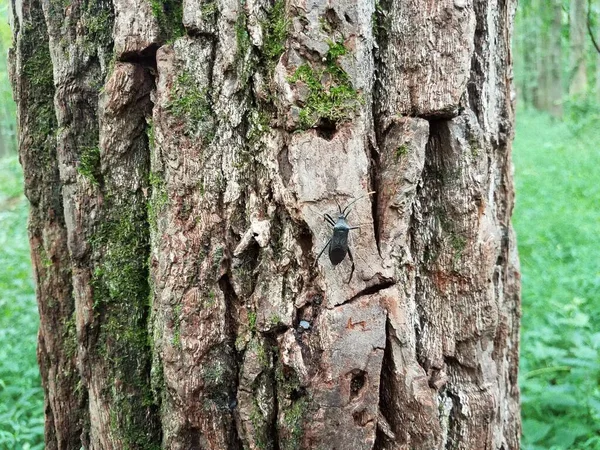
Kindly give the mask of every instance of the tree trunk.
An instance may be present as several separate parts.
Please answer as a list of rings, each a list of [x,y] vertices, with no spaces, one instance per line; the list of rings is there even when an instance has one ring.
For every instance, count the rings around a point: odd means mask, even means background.
[[[518,262],[510,220],[514,199],[511,166],[513,122],[511,34],[515,3],[487,1],[334,1],[267,0],[62,2],[55,0],[17,2],[12,76],[18,105],[21,155],[31,207],[30,235],[41,316],[39,357],[46,396],[47,449],[298,449],[519,449],[518,326],[520,310]],[[361,228],[350,232],[350,254],[337,267],[317,255],[333,234],[322,214],[333,214],[356,198],[348,222]]]
[[[571,74],[569,93],[572,96],[580,96],[586,93],[587,87],[587,81],[585,43],[587,35],[586,20],[586,0],[572,0],[570,6],[570,33],[571,53],[570,51],[571,60],[570,64]]]
[[[563,113],[563,107],[562,103],[563,97],[563,81],[562,73],[563,67],[561,34],[562,36],[562,0],[552,0],[549,5],[551,22],[549,27],[550,31],[547,41],[549,53],[549,63],[546,69],[548,72],[548,111],[555,117],[561,117]]]

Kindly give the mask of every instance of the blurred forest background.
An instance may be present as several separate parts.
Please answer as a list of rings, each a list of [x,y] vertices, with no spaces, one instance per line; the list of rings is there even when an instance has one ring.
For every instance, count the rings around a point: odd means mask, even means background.
[[[523,448],[528,450],[547,449],[579,449],[600,450],[600,240],[600,54],[593,41],[600,42],[600,0],[519,0],[514,39],[515,84],[518,106],[514,159],[517,196],[514,224],[518,234],[522,270],[523,304],[520,377],[522,394]],[[16,153],[15,110],[7,74],[6,57],[11,41],[6,0],[0,0],[0,249],[0,449],[43,449],[43,398],[36,361],[37,315],[26,231],[27,203],[22,194],[22,174]]]

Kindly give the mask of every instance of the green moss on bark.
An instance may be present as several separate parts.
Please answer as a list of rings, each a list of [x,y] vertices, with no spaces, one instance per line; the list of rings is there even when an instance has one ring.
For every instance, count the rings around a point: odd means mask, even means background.
[[[321,123],[326,122],[336,125],[351,119],[361,103],[361,96],[353,87],[348,75],[339,64],[339,57],[346,55],[347,50],[341,42],[335,43],[331,42],[325,60],[324,68],[317,69],[308,63],[301,65],[288,80],[293,83],[302,83],[308,88],[308,94],[302,105],[299,115],[299,124],[301,129],[307,129],[317,126]]]
[[[282,450],[292,450],[301,448],[304,423],[309,403],[297,375],[293,370],[284,368],[280,362],[275,369],[275,376],[278,396],[279,414],[279,427],[280,445]]]
[[[150,0],[151,10],[167,40],[171,41],[185,34],[185,30],[183,24],[183,0]]]
[[[175,117],[183,121],[185,133],[190,136],[200,137],[206,145],[214,138],[216,121],[212,107],[210,94],[207,88],[200,88],[197,83],[189,72],[185,71],[176,78],[171,95],[171,100],[167,106],[168,111]]]
[[[55,91],[53,77],[53,67],[48,43],[43,41],[43,37],[46,33],[39,30],[30,24],[24,24],[20,31],[20,48],[23,59],[21,75],[25,79],[21,89],[27,90],[27,110],[30,117],[35,118],[28,130],[28,135],[32,141],[29,146],[39,149],[38,154],[45,164],[55,159],[49,153],[54,154],[55,145],[54,134],[57,128],[57,121],[54,109],[54,95]]]
[[[269,13],[267,21],[263,25],[265,35],[264,36],[263,52],[270,70],[274,67],[285,50],[285,44],[288,34],[288,30],[290,22],[285,13],[285,0],[277,0]]]
[[[168,195],[165,183],[162,177],[157,172],[149,172],[149,185],[151,186],[152,190],[151,196],[147,203],[148,219],[151,231],[156,231],[158,218],[160,213],[168,203]]]
[[[92,185],[97,186],[99,185],[100,171],[100,151],[99,147],[96,146],[92,147],[85,147],[82,151],[77,169],[79,173],[89,180]]]
[[[145,210],[136,209],[133,205],[112,205],[108,209],[113,215],[98,225],[90,241],[95,267],[92,280],[95,313],[102,318],[97,343],[99,355],[105,359],[108,371],[105,375],[111,380],[112,390],[106,394],[111,396],[114,407],[113,434],[122,442],[123,448],[142,449],[160,448],[158,426],[151,421],[157,410],[150,384],[150,349],[147,326],[149,288],[147,258],[149,251],[149,230]]]

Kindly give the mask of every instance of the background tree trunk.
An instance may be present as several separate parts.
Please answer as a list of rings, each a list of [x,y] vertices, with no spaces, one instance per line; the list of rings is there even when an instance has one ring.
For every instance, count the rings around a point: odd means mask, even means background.
[[[510,158],[513,123],[511,34],[515,3],[467,0],[410,2],[406,0],[306,2],[300,0],[130,1],[26,0],[16,5],[13,81],[18,106],[21,156],[31,208],[30,235],[41,316],[39,357],[46,396],[46,436],[48,449],[154,449],[344,449],[519,448],[518,321],[520,309],[518,263],[510,220],[514,200]],[[356,270],[349,284],[350,260],[333,268],[325,255],[315,266],[315,258],[332,232],[322,216],[373,190],[377,193],[356,202],[349,221],[362,229],[350,232]]]
[[[571,56],[571,62],[570,66],[571,70],[569,94],[573,96],[583,95],[587,89],[587,69],[585,49],[585,44],[587,36],[586,19],[586,0],[571,0],[570,7],[570,26]]]
[[[562,31],[562,18],[563,16],[561,0],[552,0],[549,5],[551,16],[550,32],[547,40],[549,53],[548,78],[548,111],[555,117],[561,117],[563,113],[563,87],[562,64],[563,56],[561,39]]]

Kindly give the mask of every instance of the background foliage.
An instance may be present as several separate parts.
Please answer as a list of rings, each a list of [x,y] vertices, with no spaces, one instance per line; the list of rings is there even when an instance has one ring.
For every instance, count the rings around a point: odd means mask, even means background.
[[[600,2],[596,0],[521,0],[517,11],[514,43],[515,63],[515,82],[520,106],[514,148],[517,204],[514,216],[522,268],[523,311],[522,322],[520,383],[522,392],[523,448],[527,450],[550,449],[600,449],[600,238],[600,147],[600,55],[592,45],[591,32],[600,44]]]
[[[600,450],[600,249],[600,148],[600,58],[587,38],[584,48],[585,85],[572,89],[575,70],[572,63],[572,5],[575,0],[521,0],[517,15],[515,34],[515,80],[520,104],[514,150],[517,204],[513,221],[518,234],[522,267],[523,303],[520,380],[522,392],[523,448],[527,450],[552,449]],[[43,399],[35,355],[36,335],[38,324],[26,231],[27,203],[22,194],[22,176],[15,149],[15,109],[9,84],[5,58],[0,56],[0,249],[0,416],[0,449],[43,449]],[[5,20],[0,19],[0,50],[5,56],[10,43],[10,30]],[[600,41],[600,1],[592,1],[591,23]],[[0,0],[0,15],[6,15],[7,0]],[[557,40],[547,39],[554,33]]]
[[[600,311],[600,266],[598,234],[600,230],[600,187],[599,181],[600,153],[596,144],[600,141],[600,127],[582,126],[587,120],[588,111],[579,121],[576,113],[566,121],[560,122],[545,113],[522,109],[518,115],[514,155],[517,197],[514,225],[517,231],[522,273],[522,294],[523,302],[520,381],[522,393],[523,449],[600,449]]]

